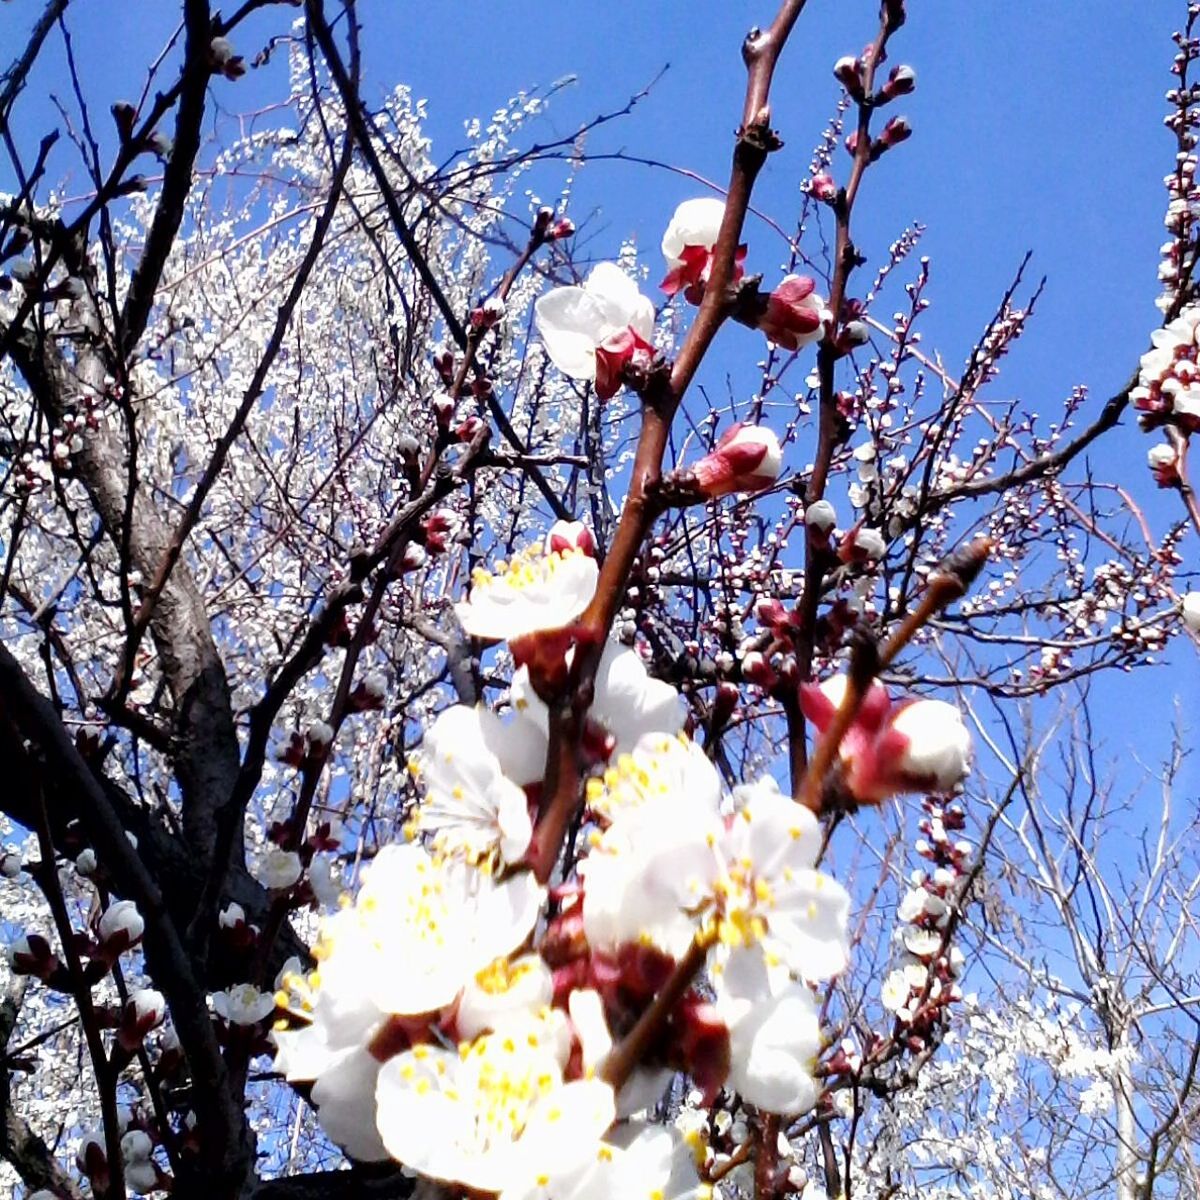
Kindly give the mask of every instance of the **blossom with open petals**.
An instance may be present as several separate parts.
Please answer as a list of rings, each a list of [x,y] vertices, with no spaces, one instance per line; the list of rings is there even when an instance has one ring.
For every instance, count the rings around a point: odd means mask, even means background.
[[[636,283],[614,263],[599,263],[593,268],[582,286],[556,288],[539,298],[535,305],[535,322],[550,359],[567,377],[594,382],[600,399],[608,399],[620,389],[623,369],[634,359],[649,365],[653,355],[654,308],[650,300],[640,294]]]
[[[598,568],[594,558],[578,549],[548,552],[538,547],[519,552],[509,561],[496,562],[494,572],[479,568],[472,574],[472,587],[468,598],[454,606],[459,620],[468,635],[493,640],[513,640],[566,627],[580,615],[594,594],[598,576]]]
[[[631,1120],[614,1128],[596,1147],[591,1160],[551,1182],[553,1200],[692,1200],[710,1200],[714,1189],[699,1178],[693,1150],[680,1132],[672,1127]],[[529,1192],[519,1200],[537,1200],[541,1192]]]
[[[566,1015],[557,1010],[546,1010],[538,1017],[517,1019],[454,1050],[420,1044],[388,1061],[380,1070],[376,1091],[378,1132],[392,1156],[427,1177],[509,1197],[538,1196],[551,1180],[590,1160],[615,1115],[612,1088],[595,1078],[563,1082],[571,1041]]]
[[[660,286],[670,296],[682,290],[689,303],[699,304],[711,270],[713,255],[724,213],[725,203],[717,198],[701,198],[682,202],[677,208],[662,239],[662,251],[670,270]],[[743,276],[746,248],[743,244],[736,251],[733,278],[735,282]]]
[[[536,920],[544,892],[528,872],[516,872],[499,883],[491,874],[460,862],[432,856],[420,846],[409,844],[386,846],[376,858],[354,905],[330,920],[329,954],[322,966],[322,976],[335,970],[341,936],[346,935],[351,957],[347,964],[359,987],[382,1012],[397,1014],[427,1014],[451,1002],[469,977],[495,959],[511,952],[526,939]]]
[[[273,996],[260,990],[247,982],[213,994],[212,1005],[215,1012],[232,1025],[253,1026],[264,1020],[274,1011],[275,1003]]]
[[[440,713],[426,734],[421,753],[415,761],[426,796],[415,813],[413,827],[416,832],[430,834],[433,847],[444,853],[464,855],[469,861],[482,862],[499,857],[510,864],[518,861],[528,847],[532,831],[527,795],[508,774],[500,754],[515,762],[524,757],[515,743],[532,740],[544,761],[544,741],[537,732],[516,721],[505,723],[485,708],[456,705]]]
[[[674,734],[682,730],[686,717],[686,706],[679,693],[671,684],[650,677],[640,654],[611,640],[605,647],[596,671],[593,699],[587,715],[589,724],[595,726],[604,740],[600,748],[606,757],[632,750],[641,737],[651,733]],[[542,761],[549,727],[549,709],[533,689],[528,668],[522,667],[514,674],[510,690],[513,704],[523,722],[535,727],[542,739]]]
[[[811,1109],[822,1091],[815,1077],[816,1063],[822,1044],[817,1004],[808,985],[776,976],[762,957],[738,948],[723,957],[713,975],[717,1010],[730,1029],[730,1086],[748,1102],[768,1112],[797,1115]]]
[[[281,891],[288,889],[298,881],[303,871],[303,867],[298,853],[273,846],[264,856],[257,874],[259,880],[267,890]]]

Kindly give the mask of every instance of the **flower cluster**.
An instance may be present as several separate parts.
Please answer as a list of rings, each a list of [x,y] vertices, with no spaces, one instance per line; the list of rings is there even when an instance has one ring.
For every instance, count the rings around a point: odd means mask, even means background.
[[[1188,435],[1200,428],[1200,364],[1198,360],[1198,328],[1200,324],[1200,306],[1191,306],[1163,328],[1154,331],[1151,335],[1152,349],[1141,357],[1138,384],[1131,393],[1132,402],[1141,413],[1141,422],[1145,429],[1169,423]]]
[[[927,799],[920,827],[923,836],[916,844],[917,853],[929,861],[931,867],[915,870],[897,909],[898,928],[895,936],[901,949],[899,961],[883,982],[880,995],[884,1007],[894,1014],[911,1048],[919,1049],[949,1003],[961,999],[961,991],[954,981],[961,972],[964,958],[957,947],[949,945],[949,931],[970,852],[970,844],[956,836],[966,823],[963,811],[957,804],[946,807]]]
[[[823,835],[817,818],[766,778],[728,791],[708,756],[685,732],[686,706],[675,688],[651,677],[636,650],[612,642],[591,658],[591,703],[579,726],[577,752],[584,776],[579,835],[559,863],[560,882],[548,889],[536,867],[542,847],[557,674],[545,670],[548,645],[567,670],[589,647],[576,641],[576,624],[597,582],[592,538],[582,526],[559,522],[543,542],[491,573],[479,571],[458,614],[468,634],[506,641],[516,663],[508,713],[457,704],[435,717],[410,765],[420,794],[399,843],[383,847],[369,865],[357,896],[324,922],[311,974],[292,962],[277,981],[276,1063],[288,1080],[306,1087],[325,1132],[358,1160],[394,1159],[425,1177],[507,1197],[579,1198],[615,1194],[702,1195],[690,1138],[631,1118],[659,1099],[674,1073],[684,1072],[707,1103],[724,1088],[763,1113],[802,1115],[820,1100],[822,1039],[818,989],[848,964],[850,896],[818,867]],[[953,788],[966,770],[965,731],[952,708],[929,701],[893,701],[877,685],[845,742],[843,764],[850,786],[874,801],[901,788]],[[253,1026],[266,1012],[264,997],[243,985],[213,1000],[225,1022]],[[832,713],[838,686],[830,682],[806,700],[819,727],[820,701]],[[266,872],[293,887],[291,864],[270,857]]]

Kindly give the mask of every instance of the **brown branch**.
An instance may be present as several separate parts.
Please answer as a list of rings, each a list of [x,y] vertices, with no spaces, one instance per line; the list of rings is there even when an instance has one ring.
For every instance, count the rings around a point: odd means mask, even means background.
[[[38,692],[8,649],[0,644],[0,711],[39,752],[45,777],[67,793],[79,795],[80,824],[122,894],[134,899],[145,922],[144,950],[148,973],[166,999],[194,1080],[193,1104],[197,1113],[202,1165],[195,1170],[213,1186],[213,1195],[235,1194],[254,1164],[254,1144],[242,1108],[241,1097],[233,1094],[208,1011],[205,991],[197,981],[161,891],[128,838],[104,788],[79,753],[48,701]]]
[[[741,47],[748,74],[742,124],[736,138],[730,182],[708,281],[698,312],[668,377],[655,371],[642,393],[642,420],[625,506],[599,575],[596,593],[580,619],[581,635],[566,692],[551,708],[551,744],[545,787],[546,800],[539,815],[532,866],[539,879],[548,880],[580,796],[580,768],[576,753],[580,724],[591,700],[595,671],[639,551],[661,509],[657,494],[672,420],[687,389],[729,312],[734,261],[755,180],[770,153],[782,144],[770,126],[769,88],[779,56],[807,0],[784,0],[768,30],[752,30]]]
[[[27,986],[27,979],[15,977],[9,981],[5,994],[0,999],[0,1156],[12,1166],[29,1189],[46,1188],[64,1200],[82,1200],[82,1192],[56,1162],[49,1147],[12,1108],[10,1077],[7,1060],[8,1044],[18,1019]]]
[[[114,681],[113,690],[118,697],[127,689],[138,647],[164,589],[191,533],[198,522],[209,494],[226,462],[229,453],[262,395],[268,375],[279,353],[297,305],[323,247],[341,197],[342,189],[351,160],[351,140],[346,137],[325,204],[314,225],[307,249],[287,295],[278,308],[274,327],[234,416],[214,447],[208,463],[174,532],[138,611],[127,640],[122,667]]]
[[[66,8],[70,0],[50,0],[35,23],[24,51],[17,57],[0,79],[0,129],[7,129],[9,113],[16,98],[23,87],[46,38]]]
[[[57,861],[44,794],[40,792],[37,798],[38,818],[36,826],[41,862],[35,877],[48,903],[71,980],[72,993],[79,1015],[95,1079],[101,1113],[110,1183],[105,1190],[113,1200],[124,1200],[125,1193],[119,1117],[116,1100],[116,1074],[105,1048],[89,983],[86,979],[75,941],[74,930],[59,883]]]
[[[342,99],[348,125],[376,182],[393,228],[421,281],[433,300],[453,341],[465,355],[459,382],[473,365],[480,337],[465,327],[455,312],[404,216],[399,202],[374,144],[375,139],[383,140],[366,113],[355,82],[347,71],[325,17],[323,0],[306,0],[306,12],[310,28],[324,56],[331,75]],[[489,411],[505,439],[520,455],[527,456],[528,451],[495,396],[488,395]],[[570,519],[571,515],[539,469],[531,465],[526,470],[556,516],[561,519]],[[508,284],[527,259],[523,257],[508,277]],[[350,3],[349,16],[351,23],[357,19]]]
[[[162,188],[140,259],[132,274],[118,325],[118,344],[122,357],[131,355],[145,329],[169,254],[178,233],[191,187],[193,166],[200,147],[200,134],[205,111],[205,97],[210,75],[209,46],[212,36],[210,11],[207,0],[185,0],[184,11],[186,33],[184,66],[182,73],[172,149],[164,171]]]

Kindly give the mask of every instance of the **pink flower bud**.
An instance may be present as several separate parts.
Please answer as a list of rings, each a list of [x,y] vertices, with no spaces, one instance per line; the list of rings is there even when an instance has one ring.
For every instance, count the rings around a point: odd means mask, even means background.
[[[908,139],[912,133],[912,128],[907,118],[903,116],[895,116],[889,120],[881,132],[876,145],[882,149],[889,149]]]
[[[860,320],[850,320],[842,329],[838,337],[838,348],[844,351],[864,345],[869,339],[870,331],[866,323]]]
[[[455,431],[455,437],[459,443],[466,443],[472,441],[484,427],[484,421],[480,417],[473,415],[461,422]]]
[[[654,348],[631,325],[606,338],[595,350],[596,373],[595,386],[597,397],[601,400],[608,400],[617,393],[622,385],[627,367],[647,371],[654,359]]]
[[[857,526],[839,541],[838,556],[844,563],[860,563],[882,559],[886,555],[887,544],[879,530]]]
[[[499,296],[488,297],[484,303],[471,311],[469,319],[471,327],[482,332],[492,328],[502,320],[506,314],[506,304]]]
[[[883,98],[889,100],[901,95],[911,94],[915,89],[916,83],[916,74],[914,69],[907,65],[897,65],[891,71],[888,79],[880,90]]]
[[[833,68],[833,74],[852,97],[858,99],[863,98],[862,63],[858,57],[847,55],[838,59]]]
[[[778,678],[765,656],[760,651],[750,651],[742,657],[742,673],[746,681],[765,690],[770,690],[778,682]]]
[[[547,240],[560,240],[573,236],[576,231],[576,228],[573,221],[564,217],[552,226],[547,235]]]
[[[836,511],[829,501],[822,499],[810,504],[805,511],[805,523],[808,527],[825,534],[829,533],[836,525]]]
[[[874,681],[838,748],[845,786],[859,803],[876,804],[896,793],[911,791],[951,791],[966,775],[970,754],[970,735],[956,707],[934,700],[903,700],[893,704],[884,686]],[[801,709],[821,734],[831,725],[845,693],[846,678],[840,675],[820,685],[804,684],[800,689]]]
[[[824,300],[814,292],[815,284],[812,279],[804,276],[791,275],[786,277],[769,296],[766,309],[758,322],[758,327],[770,341],[788,350],[796,350],[820,338],[830,317]]]
[[[713,498],[736,492],[753,492],[768,487],[777,480],[782,466],[782,452],[777,438],[769,428],[739,422],[726,431],[714,450],[691,468],[697,487],[708,497]]]
[[[1175,487],[1179,482],[1178,457],[1174,447],[1166,443],[1162,443],[1151,448],[1147,455],[1149,467],[1157,485],[1161,488]]]
[[[166,1014],[165,1000],[161,993],[152,989],[135,989],[123,1007],[117,1030],[118,1044],[128,1052],[135,1051],[149,1032],[162,1024]]]
[[[7,948],[7,957],[13,973],[17,975],[28,975],[45,981],[59,968],[59,961],[53,952],[47,939],[38,934],[30,933],[17,938]]]
[[[456,405],[454,398],[447,393],[440,393],[433,398],[432,405],[438,424],[443,428],[448,427],[454,413]]]
[[[101,916],[98,925],[98,933],[101,941],[108,952],[117,954],[135,945],[141,940],[144,930],[144,922],[134,902],[129,900],[120,900],[111,904]]]
[[[760,625],[767,627],[775,627],[785,624],[787,620],[787,612],[781,601],[775,598],[761,597],[755,602],[755,616]]]
[[[559,520],[550,528],[545,540],[545,553],[567,553],[578,550],[589,557],[594,558],[596,554],[596,545],[591,531],[580,520],[571,522]]]
[[[824,203],[832,203],[836,198],[838,189],[833,177],[827,172],[822,171],[813,176],[809,183],[809,193],[816,199]]]

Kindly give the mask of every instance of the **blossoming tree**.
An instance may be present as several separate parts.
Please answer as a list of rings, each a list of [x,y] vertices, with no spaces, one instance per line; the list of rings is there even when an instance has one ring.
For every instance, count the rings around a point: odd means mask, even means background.
[[[1092,770],[1068,770],[1058,806],[1049,747],[1087,757],[1098,739],[1081,717],[1048,733],[1021,719],[1032,696],[1083,697],[1093,677],[1143,665],[1174,636],[1200,640],[1200,595],[1182,585],[1200,519],[1186,454],[1200,422],[1194,67],[1196,4],[1177,37],[1162,320],[1129,382],[1095,412],[1079,390],[1052,431],[981,403],[1037,300],[1018,274],[960,374],[920,348],[930,269],[905,230],[869,279],[853,230],[873,170],[913,132],[894,104],[917,85],[903,62],[905,0],[884,0],[864,52],[840,58],[784,270],[773,269],[746,224],[759,171],[780,148],[770,97],[805,0],[787,0],[743,41],[746,89],[727,182],[664,213],[660,262],[616,243],[596,262],[576,247],[568,169],[583,136],[518,148],[543,100],[522,96],[441,165],[422,132],[423,106],[400,88],[376,111],[362,99],[358,13],[311,0],[290,30],[278,4],[250,1],[228,16],[191,0],[137,100],[115,98],[104,131],[79,82],[66,0],[49,0],[0,83],[0,126],[15,187],[0,203],[0,729],[7,962],[0,1016],[0,1175],[25,1197],[316,1197],[497,1194],[508,1200],[665,1197],[1179,1197],[1197,1192],[1195,857],[1167,789],[1152,850],[1130,875],[1103,865],[1123,830]],[[1111,515],[1083,453],[1133,412],[1162,435],[1149,467],[1176,505],[1167,523]],[[52,42],[61,43],[76,106],[62,112],[88,181],[82,198],[55,190],[55,135],[22,146],[9,119]],[[207,132],[248,71],[288,44],[291,90],[273,122]],[[755,332],[765,355],[754,393],[731,407],[710,404],[697,385],[735,323]],[[553,206],[519,193],[532,170],[562,188]],[[892,286],[906,297],[890,321],[877,315]],[[825,270],[809,248],[816,229],[829,238]],[[1039,949],[1020,924],[1052,930]]]

